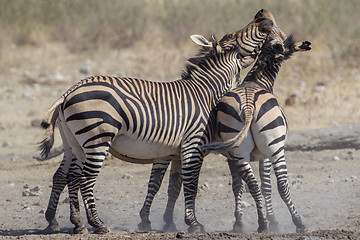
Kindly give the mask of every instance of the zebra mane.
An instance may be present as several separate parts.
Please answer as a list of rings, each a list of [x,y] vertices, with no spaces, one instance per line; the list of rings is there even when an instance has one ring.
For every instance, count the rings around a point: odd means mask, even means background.
[[[245,82],[252,82],[257,81],[264,77],[268,79],[266,80],[274,83],[282,62],[290,58],[294,52],[295,40],[292,34],[283,41],[284,50],[282,53],[277,53],[276,46],[268,45],[270,42],[267,43],[266,46],[264,45],[262,50],[258,57],[258,59],[252,68],[245,77],[241,84]]]
[[[181,75],[182,80],[186,80],[190,79],[190,77],[191,73],[195,70],[197,66],[201,66],[207,63],[209,59],[211,59],[215,60],[220,53],[218,51],[217,53],[217,48],[216,48],[219,44],[214,35],[211,36],[212,47],[201,47],[198,51],[195,57],[188,58],[185,67]]]
[[[295,50],[294,48],[295,44],[295,39],[293,34],[291,34],[284,40],[283,44],[285,51],[279,54],[278,55],[275,51],[273,47],[275,46],[271,46],[268,48],[263,48],[262,53],[260,53],[257,62],[254,66],[258,65],[260,71],[264,70],[264,68],[268,67],[268,68],[274,65],[278,65],[280,64],[291,57]]]

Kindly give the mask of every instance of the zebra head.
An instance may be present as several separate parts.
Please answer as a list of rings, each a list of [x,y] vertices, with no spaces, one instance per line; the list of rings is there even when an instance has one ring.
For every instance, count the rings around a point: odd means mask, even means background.
[[[254,18],[255,19],[262,18],[266,18],[270,19],[273,23],[274,24],[273,28],[273,32],[275,30],[284,41],[287,37],[285,33],[278,27],[275,19],[272,13],[269,11],[265,9],[262,9],[258,11]]]
[[[238,51],[238,58],[240,62],[241,67],[245,68],[253,63],[259,52],[267,36],[273,29],[274,24],[273,24],[272,20],[264,17],[260,17],[255,19],[245,27],[242,29],[225,35],[219,42],[220,47],[225,51],[231,51],[235,49]]]
[[[311,42],[307,41],[301,42],[296,43],[293,34],[283,39],[284,35],[276,31],[272,31],[274,32],[270,33],[268,38],[265,42],[260,55],[259,56],[260,61],[267,64],[278,64],[290,58],[294,52],[307,51],[311,50]]]

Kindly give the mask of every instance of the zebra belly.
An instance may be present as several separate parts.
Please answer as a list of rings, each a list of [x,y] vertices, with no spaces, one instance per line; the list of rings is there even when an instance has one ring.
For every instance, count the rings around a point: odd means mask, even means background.
[[[169,146],[161,143],[157,143],[146,141],[142,141],[139,139],[135,139],[128,137],[124,135],[120,135],[113,141],[111,146],[110,151],[114,156],[128,162],[137,163],[152,163],[155,161],[160,159],[173,157],[175,155],[179,155],[179,148],[175,146]]]

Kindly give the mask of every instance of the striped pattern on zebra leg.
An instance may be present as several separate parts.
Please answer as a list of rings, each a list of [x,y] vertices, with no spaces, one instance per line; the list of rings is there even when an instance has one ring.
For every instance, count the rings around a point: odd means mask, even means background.
[[[175,206],[176,201],[180,193],[182,185],[181,166],[181,161],[177,160],[178,161],[172,161],[171,169],[170,173],[168,191],[168,199],[166,209],[163,216],[163,219],[165,223],[164,228],[163,227],[164,232],[177,232],[177,228],[173,220],[173,214]]]
[[[149,218],[150,209],[153,199],[160,188],[163,178],[171,160],[172,159],[168,159],[166,160],[160,161],[153,164],[149,181],[148,185],[148,189],[146,197],[142,207],[140,211],[140,215],[141,221],[138,225],[139,230],[146,231],[150,231],[152,230],[151,225]]]
[[[274,170],[277,180],[277,185],[279,193],[281,198],[287,206],[290,213],[292,217],[292,220],[296,227],[296,232],[300,233],[305,231],[306,229],[305,225],[303,224],[302,220],[295,207],[290,196],[290,191],[288,181],[287,170],[286,161],[285,163],[284,149],[277,154],[275,155],[270,159],[273,163]]]
[[[60,134],[63,140],[64,154],[63,159],[59,167],[55,173],[53,177],[53,181],[51,193],[47,209],[45,213],[45,217],[49,224],[45,231],[48,233],[60,231],[57,221],[55,217],[56,211],[58,204],[59,198],[61,193],[64,189],[67,184],[68,179],[68,173],[70,168],[73,161],[73,155],[70,147],[71,143],[66,140],[65,133],[60,125],[59,130]],[[52,116],[52,124],[54,125],[56,120]]]
[[[78,195],[80,187],[80,181],[78,180],[81,176],[82,166],[76,157],[74,158],[73,158],[69,173],[67,180],[68,190],[70,202],[70,220],[75,226],[73,229],[74,233],[79,234],[84,234],[88,232],[86,227],[85,226],[82,222],[82,221],[80,213],[80,207]]]
[[[289,210],[296,228],[297,233],[305,231],[305,227],[291,200],[287,179],[287,174],[284,153],[284,147],[287,130],[287,123],[286,118],[276,99],[272,94],[273,90],[273,85],[282,62],[290,57],[294,52],[310,50],[310,42],[295,43],[294,39],[292,35],[283,42],[283,47],[278,44],[282,41],[281,36],[277,31],[273,31],[265,43],[259,58],[242,83],[235,89],[227,93],[220,101],[217,107],[217,128],[219,139],[223,142],[216,142],[204,145],[203,150],[217,150],[232,160],[236,159],[249,153],[253,155],[251,160],[262,160],[268,158],[273,164],[281,197],[286,204]],[[264,188],[263,192],[265,197],[268,196]],[[254,191],[258,191],[255,186]],[[262,181],[266,181],[263,177]]]
[[[112,151],[113,155],[127,161],[141,164],[154,162],[160,159],[175,157],[182,160],[182,169],[185,200],[185,221],[189,226],[189,232],[203,230],[203,226],[195,218],[195,201],[198,179],[203,155],[200,151],[199,147],[210,140],[211,136],[206,131],[210,114],[217,102],[232,86],[234,77],[244,66],[243,58],[247,63],[254,60],[257,54],[256,50],[262,45],[272,28],[273,24],[271,20],[263,18],[253,21],[238,33],[244,43],[236,46],[233,50],[223,50],[218,48],[218,42],[212,38],[212,47],[203,47],[198,56],[189,59],[184,73],[181,80],[172,82],[152,82],[139,79],[102,76],[89,77],[70,88],[56,104],[52,106],[54,116],[61,120],[60,125],[66,133],[63,141],[72,141],[72,152],[77,158],[82,169],[80,175],[74,174],[74,181],[80,182],[80,188],[89,224],[95,227],[95,233],[105,233],[109,230],[98,217],[94,196],[94,188],[96,180],[108,151]],[[47,136],[42,145],[43,155],[47,154],[53,143],[54,135],[53,120],[48,124],[46,119],[42,127],[48,127]],[[73,145],[81,150],[74,153]],[[78,157],[80,151],[84,156]]]
[[[259,162],[259,172],[261,183],[261,192],[265,200],[266,214],[266,216],[269,222],[269,228],[270,232],[278,232],[279,230],[279,225],[278,227],[279,222],[276,220],[275,215],[273,211],[271,196],[272,191],[271,184],[271,175],[270,177],[271,169],[272,165],[270,160],[268,158]]]
[[[258,184],[252,169],[250,165],[250,152],[243,152],[246,154],[241,154],[237,153],[237,155],[232,157],[230,161],[235,162],[229,166],[235,169],[230,171],[235,171],[236,175],[240,176],[242,180],[246,183],[253,198],[254,198],[257,210],[258,218],[258,227],[257,231],[260,233],[268,231],[268,222],[263,208],[263,204],[261,192]],[[243,227],[240,225],[234,225],[234,231],[238,230],[239,227]],[[236,196],[234,192],[235,198],[240,198],[239,194],[243,194],[239,191]]]
[[[69,162],[66,158],[68,157],[64,155],[64,157],[59,167],[55,173],[53,177],[52,189],[51,191],[50,198],[48,204],[47,209],[45,213],[45,217],[49,224],[45,230],[44,229],[44,233],[51,233],[60,231],[60,228],[55,216],[56,215],[56,211],[58,204],[60,195],[66,185],[67,175],[67,169],[64,165]]]
[[[243,212],[242,211],[242,207],[241,203],[242,195],[245,189],[245,184],[244,186],[243,181],[240,174],[236,171],[235,161],[234,161],[227,159],[227,162],[231,173],[232,179],[232,190],[234,195],[235,201],[235,213],[234,211],[235,221],[233,227],[233,232],[240,233],[242,233],[244,229],[243,230],[244,225],[242,219]]]

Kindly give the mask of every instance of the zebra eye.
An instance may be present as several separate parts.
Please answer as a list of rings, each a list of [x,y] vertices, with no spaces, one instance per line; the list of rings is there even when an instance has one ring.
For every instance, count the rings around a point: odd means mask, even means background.
[[[229,34],[228,37],[228,38],[232,38],[233,36],[233,34]]]

